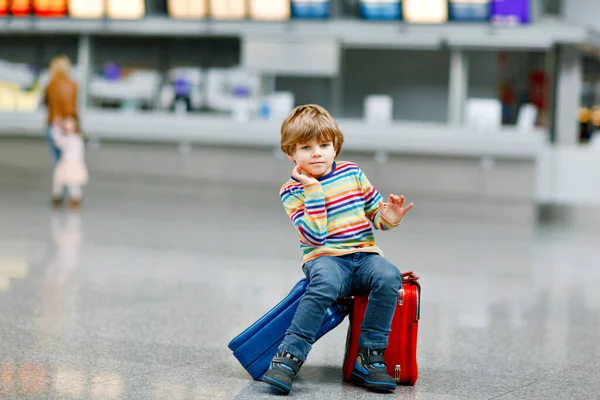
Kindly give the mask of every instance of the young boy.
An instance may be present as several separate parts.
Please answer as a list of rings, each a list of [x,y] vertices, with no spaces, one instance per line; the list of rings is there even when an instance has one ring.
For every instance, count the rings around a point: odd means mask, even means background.
[[[386,204],[358,166],[348,162],[336,161],[344,140],[338,125],[324,108],[316,105],[306,105],[295,108],[283,123],[281,130],[281,149],[295,165],[291,179],[281,187],[280,196],[287,213],[298,232],[302,254],[302,270],[310,282],[301,300],[293,321],[262,380],[287,395],[292,389],[292,381],[307,358],[328,307],[339,298],[359,293],[370,293],[359,342],[359,351],[352,377],[359,383],[374,390],[393,391],[396,386],[394,379],[386,372],[383,354],[388,344],[388,337],[401,283],[401,272],[383,256],[381,250],[376,246],[370,223],[377,229],[388,230],[399,225],[404,215],[413,207],[412,203],[405,207],[404,197],[390,195]]]

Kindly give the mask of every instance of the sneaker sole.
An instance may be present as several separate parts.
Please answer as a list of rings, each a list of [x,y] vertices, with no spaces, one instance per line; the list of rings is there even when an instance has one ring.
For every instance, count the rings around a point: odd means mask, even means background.
[[[263,376],[262,381],[268,384],[272,387],[284,394],[289,394],[291,390],[291,388],[279,381],[269,377],[270,376]]]
[[[354,382],[373,390],[382,391],[394,391],[398,385],[384,382],[374,382],[367,379],[361,375],[353,371],[353,380]]]

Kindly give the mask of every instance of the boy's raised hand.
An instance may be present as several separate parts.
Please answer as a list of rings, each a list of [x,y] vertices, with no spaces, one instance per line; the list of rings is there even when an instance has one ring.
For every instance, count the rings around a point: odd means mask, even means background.
[[[394,225],[398,225],[404,216],[415,204],[411,202],[409,205],[405,206],[405,199],[403,195],[399,197],[396,195],[390,194],[388,199],[388,203],[385,203],[381,200],[379,204],[380,211],[383,218],[388,221]]]
[[[304,185],[308,185],[312,183],[316,183],[319,182],[315,178],[311,176],[298,165],[296,166],[295,166],[292,172],[292,177],[293,177],[299,181]]]

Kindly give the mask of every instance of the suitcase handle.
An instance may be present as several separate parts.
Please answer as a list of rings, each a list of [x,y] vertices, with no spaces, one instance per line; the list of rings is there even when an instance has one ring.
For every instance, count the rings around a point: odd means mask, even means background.
[[[417,283],[419,277],[415,275],[412,271],[407,272],[403,273],[402,274],[402,279],[403,283]]]
[[[398,305],[404,305],[404,291],[403,284],[411,284],[416,285],[418,290],[417,307],[415,322],[420,321],[420,297],[421,289],[420,285],[418,281],[419,277],[415,275],[412,271],[408,271],[410,272],[402,273],[402,285],[398,293]]]

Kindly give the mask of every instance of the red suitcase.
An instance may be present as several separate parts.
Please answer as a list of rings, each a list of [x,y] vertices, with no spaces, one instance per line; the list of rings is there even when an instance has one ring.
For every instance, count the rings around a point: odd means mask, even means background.
[[[420,317],[420,296],[421,290],[417,277],[411,272],[402,274],[403,284],[398,297],[398,301],[391,326],[391,331],[388,342],[388,347],[384,353],[388,373],[395,378],[397,383],[403,385],[414,385],[418,378],[418,367],[416,355],[417,349],[418,325]],[[368,301],[368,295],[354,296],[352,312],[350,314],[350,322],[347,339],[344,367],[344,381],[352,381],[352,373],[358,353],[358,340],[361,333],[361,328]]]

